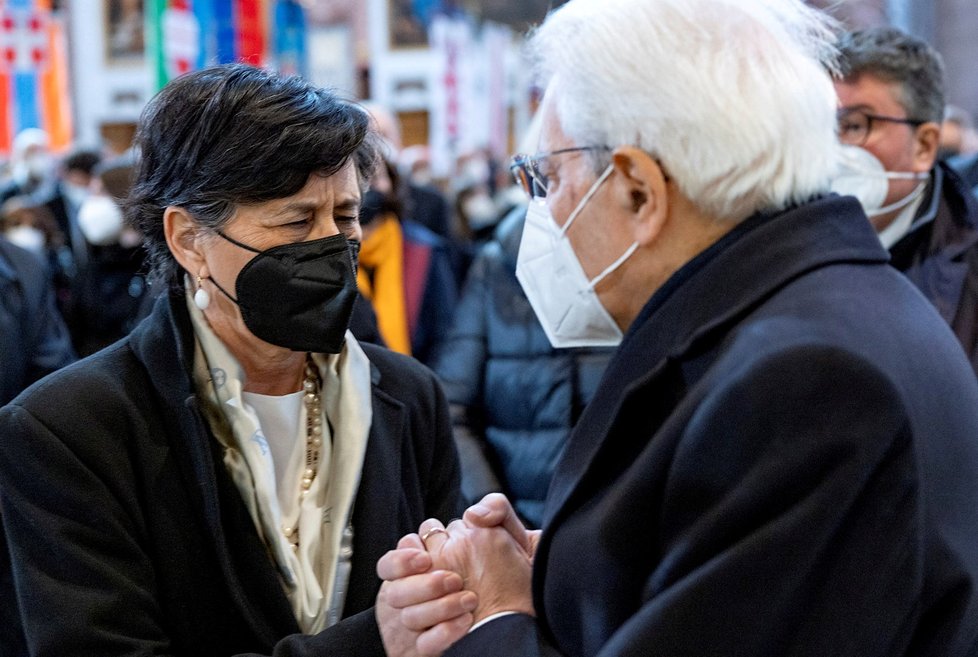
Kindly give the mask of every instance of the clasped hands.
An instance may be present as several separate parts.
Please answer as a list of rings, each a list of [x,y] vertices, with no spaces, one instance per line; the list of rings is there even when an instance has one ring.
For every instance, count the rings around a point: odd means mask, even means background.
[[[423,522],[417,534],[409,534],[400,540],[396,549],[388,552],[378,562],[377,571],[383,582],[377,599],[376,614],[386,652],[391,657],[410,657],[439,655],[468,632],[472,625],[502,611],[534,614],[531,592],[531,568],[540,532],[525,529],[506,497],[500,494],[490,494],[464,512],[463,519],[451,521],[446,528],[435,518]]]

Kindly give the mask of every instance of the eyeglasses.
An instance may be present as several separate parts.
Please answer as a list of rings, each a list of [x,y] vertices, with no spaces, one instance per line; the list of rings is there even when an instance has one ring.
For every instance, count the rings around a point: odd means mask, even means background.
[[[923,120],[879,115],[869,113],[859,109],[840,109],[837,113],[838,136],[841,142],[850,145],[863,146],[872,130],[874,121],[889,122],[909,125],[915,128],[927,122]]]
[[[530,198],[544,198],[547,192],[549,177],[542,165],[546,159],[556,155],[578,152],[598,150],[613,150],[607,146],[586,146],[582,147],[572,147],[534,155],[518,154],[513,156],[510,168],[516,182]]]

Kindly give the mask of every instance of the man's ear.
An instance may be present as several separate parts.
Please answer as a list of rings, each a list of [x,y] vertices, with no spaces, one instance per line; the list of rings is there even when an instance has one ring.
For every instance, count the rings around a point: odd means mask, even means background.
[[[618,201],[633,218],[634,241],[644,246],[655,239],[664,225],[668,212],[667,176],[658,162],[647,152],[632,146],[622,146],[613,151],[612,162],[617,174],[615,191]]]
[[[194,276],[205,277],[209,275],[200,245],[201,232],[197,224],[187,211],[180,207],[174,206],[169,206],[164,210],[163,221],[164,234],[168,246],[177,261],[183,269]]]
[[[921,173],[928,172],[935,164],[940,143],[940,125],[935,122],[926,122],[917,127],[915,132],[914,153],[914,171]]]

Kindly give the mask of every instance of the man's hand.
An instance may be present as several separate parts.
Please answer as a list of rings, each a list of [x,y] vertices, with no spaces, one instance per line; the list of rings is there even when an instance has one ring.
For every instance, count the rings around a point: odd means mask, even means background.
[[[491,493],[465,511],[463,518],[468,526],[489,528],[499,526],[504,528],[520,545],[532,561],[540,538],[541,530],[527,530],[524,526],[507,498],[499,493]]]
[[[457,573],[432,569],[432,560],[418,534],[411,534],[401,539],[396,550],[390,551],[378,561],[377,574],[384,580],[377,598],[375,612],[385,651],[389,657],[417,657],[439,655],[467,632],[473,622],[472,611],[477,607],[477,596],[470,591],[463,590],[463,579]]]
[[[474,612],[474,621],[478,622],[498,612],[516,612],[534,615],[531,592],[531,557],[503,526],[471,527],[463,520],[455,520],[444,529],[438,525],[422,528],[424,543],[433,561],[435,568],[453,571],[462,576],[464,588],[478,594],[478,605]]]

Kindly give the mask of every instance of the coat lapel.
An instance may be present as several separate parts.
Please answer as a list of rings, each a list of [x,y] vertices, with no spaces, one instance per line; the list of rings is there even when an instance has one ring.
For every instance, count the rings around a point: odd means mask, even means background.
[[[299,630],[268,554],[230,477],[221,466],[220,449],[205,420],[191,380],[194,346],[193,333],[183,295],[175,293],[156,301],[152,318],[135,329],[130,339],[134,351],[147,369],[149,378],[162,405],[168,446],[183,476],[187,493],[200,513],[236,606],[256,634],[272,646],[277,638]]]

